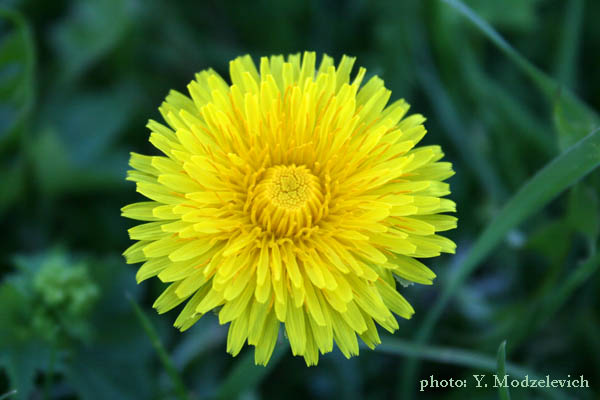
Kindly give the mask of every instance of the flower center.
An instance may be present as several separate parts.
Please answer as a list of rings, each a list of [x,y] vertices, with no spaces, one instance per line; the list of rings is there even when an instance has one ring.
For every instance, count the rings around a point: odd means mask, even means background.
[[[269,232],[274,233],[278,236],[292,236],[301,232],[303,228],[311,228],[320,216],[320,211],[323,200],[319,178],[312,174],[310,170],[304,166],[297,166],[293,164],[289,166],[279,165],[267,169],[261,181],[257,184],[252,204],[251,217],[254,223],[258,223]]]
[[[285,208],[289,210],[293,210],[301,207],[305,204],[308,197],[308,183],[312,175],[306,168],[302,167],[298,168],[294,167],[284,167],[278,168],[276,167],[271,169],[272,173],[266,175],[271,175],[266,187],[267,195],[270,199],[271,203],[279,207]]]

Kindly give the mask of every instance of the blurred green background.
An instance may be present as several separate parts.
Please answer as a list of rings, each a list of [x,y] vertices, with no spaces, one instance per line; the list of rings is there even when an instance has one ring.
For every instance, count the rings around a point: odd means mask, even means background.
[[[600,2],[596,0],[469,0],[466,9],[458,0],[351,1],[168,1],[114,0],[78,1],[2,0],[0,11],[0,268],[0,399],[122,399],[305,398],[383,399],[400,398],[491,399],[506,395],[493,388],[476,388],[472,374],[490,374],[503,367],[504,357],[495,358],[500,344],[507,339],[505,368],[511,376],[586,377],[590,389],[511,389],[512,398],[598,398],[600,391],[600,280],[598,275],[599,187],[600,144],[595,109],[600,108]],[[267,368],[253,366],[252,349],[234,359],[225,353],[226,328],[210,315],[182,335],[172,327],[176,312],[158,317],[150,307],[163,285],[157,280],[136,286],[134,266],[125,264],[120,254],[130,244],[126,231],[133,223],[120,217],[120,207],[140,199],[132,184],[124,181],[129,151],[157,154],[148,142],[147,119],[161,119],[157,108],[170,88],[183,91],[195,72],[210,67],[227,77],[229,60],[246,52],[255,57],[309,49],[339,58],[343,53],[358,57],[356,62],[384,79],[394,99],[402,97],[428,118],[425,144],[440,143],[458,173],[451,179],[452,199],[458,203],[459,229],[448,233],[458,245],[457,254],[425,261],[439,275],[434,286],[412,286],[401,290],[417,313],[375,351],[363,350],[359,357],[347,360],[337,351],[322,357],[317,367],[307,368],[302,359],[292,357],[282,335],[276,354]],[[433,375],[437,379],[468,379],[469,388],[419,390],[419,381]],[[143,321],[148,322],[159,341],[145,330]]]

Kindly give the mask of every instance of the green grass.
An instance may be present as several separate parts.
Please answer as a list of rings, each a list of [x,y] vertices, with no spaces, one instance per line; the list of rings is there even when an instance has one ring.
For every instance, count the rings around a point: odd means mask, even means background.
[[[599,303],[600,166],[600,99],[598,2],[581,0],[544,0],[493,2],[479,0],[303,2],[143,2],[114,0],[76,1],[7,0],[0,9],[0,215],[4,230],[0,253],[0,398],[127,399],[346,398],[350,399],[427,398],[598,398],[600,360],[589,355],[600,353]],[[184,334],[172,327],[176,312],[155,316],[151,304],[164,287],[158,282],[135,283],[135,266],[125,264],[119,254],[130,244],[126,231],[132,224],[119,216],[120,207],[140,199],[125,180],[128,152],[152,153],[145,121],[160,118],[157,107],[171,88],[183,91],[195,72],[211,66],[226,77],[229,59],[248,52],[255,57],[306,50],[329,53],[338,61],[342,54],[357,55],[357,64],[384,79],[394,99],[405,98],[414,112],[424,114],[428,132],[422,144],[440,144],[457,173],[450,181],[459,220],[458,229],[447,233],[458,245],[456,255],[421,260],[439,275],[432,286],[398,287],[417,312],[411,321],[399,320],[400,330],[373,351],[361,347],[361,356],[348,361],[337,351],[322,357],[318,367],[307,368],[303,360],[290,354],[283,331],[268,367],[255,367],[252,347],[233,358],[225,352],[227,331],[210,313]],[[417,393],[419,380],[432,376],[462,378],[484,373],[559,378],[583,374],[593,387],[584,390],[448,388]],[[46,288],[48,293],[64,293],[89,300],[89,308],[80,312],[58,310],[45,303],[34,285],[41,267],[50,261],[61,264],[57,269],[66,275],[79,268],[87,271],[85,286]]]
[[[506,341],[503,341],[500,345],[498,349],[497,356],[497,376],[499,376],[501,380],[505,377],[507,373],[506,368]],[[509,387],[502,386],[498,389],[500,400],[509,400],[511,399]]]

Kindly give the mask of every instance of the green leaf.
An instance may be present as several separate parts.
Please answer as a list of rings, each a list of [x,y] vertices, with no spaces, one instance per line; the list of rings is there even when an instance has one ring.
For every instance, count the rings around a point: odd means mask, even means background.
[[[456,10],[471,22],[518,66],[525,73],[530,77],[554,107],[555,122],[558,132],[558,146],[563,150],[575,143],[600,124],[600,120],[597,113],[576,97],[569,89],[565,88],[522,56],[501,36],[493,29],[491,25],[480,17],[460,0],[442,0]]]
[[[59,22],[52,33],[52,41],[60,63],[60,82],[69,81],[77,77],[91,65],[113,48],[125,35],[132,19],[132,5],[131,1],[115,0],[86,0],[74,2],[67,18]]]
[[[60,133],[60,139],[68,151],[72,162],[77,165],[83,165],[103,154],[115,143],[123,129],[130,120],[134,109],[134,105],[138,100],[138,89],[126,81],[120,81],[110,87],[92,91],[64,91],[60,93],[53,94],[49,101],[48,106],[43,110],[44,124],[52,126]]]
[[[535,30],[538,26],[540,16],[537,9],[541,0],[531,0],[527,1],[517,0],[491,1],[485,0],[470,0],[469,3],[473,8],[477,9],[480,16],[494,25],[504,29],[522,32],[527,31]]]
[[[572,231],[582,234],[586,239],[591,252],[595,250],[595,245],[597,240],[600,235],[600,209],[597,189],[592,185],[587,185],[582,182],[574,186],[569,194],[568,205],[568,209],[566,219],[566,223]]]
[[[127,152],[114,149],[114,144],[133,115],[133,108],[137,100],[136,89],[124,82],[113,87],[95,92],[62,92],[53,95],[49,104],[43,111],[41,118],[43,128],[28,148],[35,167],[37,178],[36,182],[44,193],[49,194],[73,193],[87,190],[112,189],[126,185],[124,178],[128,157]]]
[[[273,354],[267,366],[256,366],[254,362],[254,354],[250,351],[246,352],[242,358],[238,360],[230,373],[222,382],[216,398],[220,400],[233,399],[238,399],[244,393],[251,391],[259,385],[277,365],[287,350],[287,346],[276,346]]]
[[[503,380],[506,375],[506,367],[505,365],[506,361],[506,340],[500,344],[498,349],[497,356],[497,375],[501,381]],[[510,393],[508,388],[500,385],[499,388],[499,396],[500,400],[510,400],[511,398]]]
[[[568,87],[574,87],[581,40],[582,25],[584,14],[585,3],[584,0],[570,0],[565,4],[566,10],[564,17],[563,28],[559,40],[559,45],[556,54],[556,73],[557,79]]]
[[[18,346],[31,340],[32,332],[29,326],[28,321],[33,311],[33,306],[25,293],[12,282],[6,281],[0,285],[0,321],[3,321],[0,325],[0,350],[5,350],[12,347]]]
[[[7,349],[1,349],[5,356],[3,361],[5,365],[8,378],[9,378],[10,386],[16,388],[19,394],[19,398],[28,399],[34,387],[34,382],[37,372],[44,370],[49,359],[50,353],[47,346],[36,340],[32,340],[26,343],[21,343]]]
[[[0,39],[0,149],[21,133],[31,111],[34,101],[34,78],[35,50],[31,30],[24,17],[17,11],[0,8],[0,30],[4,24],[10,24],[9,32]]]
[[[560,88],[555,96],[553,118],[558,134],[558,144],[560,149],[563,150],[570,146],[583,137],[589,132],[600,125],[600,121],[595,113],[573,96],[571,92],[564,88]]]

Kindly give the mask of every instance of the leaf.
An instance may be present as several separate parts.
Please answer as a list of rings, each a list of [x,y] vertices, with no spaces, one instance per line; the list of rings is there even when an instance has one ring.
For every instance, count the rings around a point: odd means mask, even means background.
[[[277,365],[287,351],[286,346],[276,346],[273,354],[267,366],[256,366],[254,360],[254,354],[250,351],[246,352],[242,358],[238,360],[230,373],[222,382],[216,398],[220,400],[233,399],[238,399],[241,395],[250,391],[257,387]]]
[[[113,188],[125,185],[124,179],[128,156],[127,152],[114,150],[114,144],[131,118],[137,99],[136,90],[124,81],[112,87],[95,92],[62,92],[54,94],[49,104],[43,111],[41,119],[43,128],[28,148],[35,165],[35,171],[38,178],[36,182],[45,194],[56,194],[103,188]]]
[[[0,324],[0,350],[14,347],[31,339],[31,332],[27,323],[32,313],[32,307],[31,303],[23,292],[11,282],[5,281],[0,286],[0,320],[3,324]]]
[[[580,46],[585,4],[584,0],[569,0],[565,6],[563,29],[560,36],[558,48],[556,54],[556,72],[557,80],[569,87],[574,86]]]
[[[527,1],[517,0],[505,0],[501,2],[482,0],[471,0],[469,3],[473,8],[477,9],[480,16],[494,25],[509,30],[523,31],[526,30],[530,31],[536,29],[539,22],[539,18],[537,9],[541,0],[531,0]]]
[[[60,65],[60,73],[59,78],[61,82],[73,80],[95,62],[114,47],[125,35],[132,19],[132,5],[131,1],[113,0],[85,0],[74,2],[67,18],[59,22],[52,33],[51,37]]]
[[[554,107],[555,122],[559,134],[558,139],[559,147],[563,150],[570,146],[600,125],[600,119],[597,113],[576,97],[569,89],[565,88],[522,56],[484,20],[481,18],[460,0],[442,0],[456,10],[470,21],[518,66],[530,77]]]
[[[10,25],[9,32],[4,34],[0,42],[0,149],[21,133],[31,111],[34,101],[34,76],[35,50],[31,30],[24,17],[17,11],[0,8],[0,30],[6,22]]]
[[[506,375],[506,365],[505,367],[506,359],[506,339],[500,345],[498,349],[497,356],[497,375],[501,381],[503,380]],[[511,398],[509,390],[507,386],[499,385],[499,394],[500,400],[510,400]]]
[[[560,88],[555,96],[553,117],[555,126],[558,133],[558,144],[560,149],[563,150],[570,146],[583,137],[589,132],[600,125],[597,115],[586,107],[582,106],[582,103],[564,88]]]
[[[37,373],[44,370],[47,365],[50,354],[48,347],[35,339],[26,343],[19,343],[18,345],[2,350],[5,354],[4,362],[11,387],[15,387],[19,394],[18,398],[28,399],[34,387],[34,381]]]
[[[569,194],[566,221],[570,229],[585,236],[589,244],[590,249],[593,249],[600,234],[600,209],[597,189],[592,185],[586,185],[582,182],[574,186]]]
[[[129,121],[134,110],[133,105],[138,101],[137,89],[124,80],[107,88],[94,91],[67,91],[52,95],[48,106],[44,111],[44,124],[52,126],[60,135],[60,140],[68,150],[70,159],[74,164],[81,165],[88,163],[109,150],[111,145],[117,140],[123,128]]]

